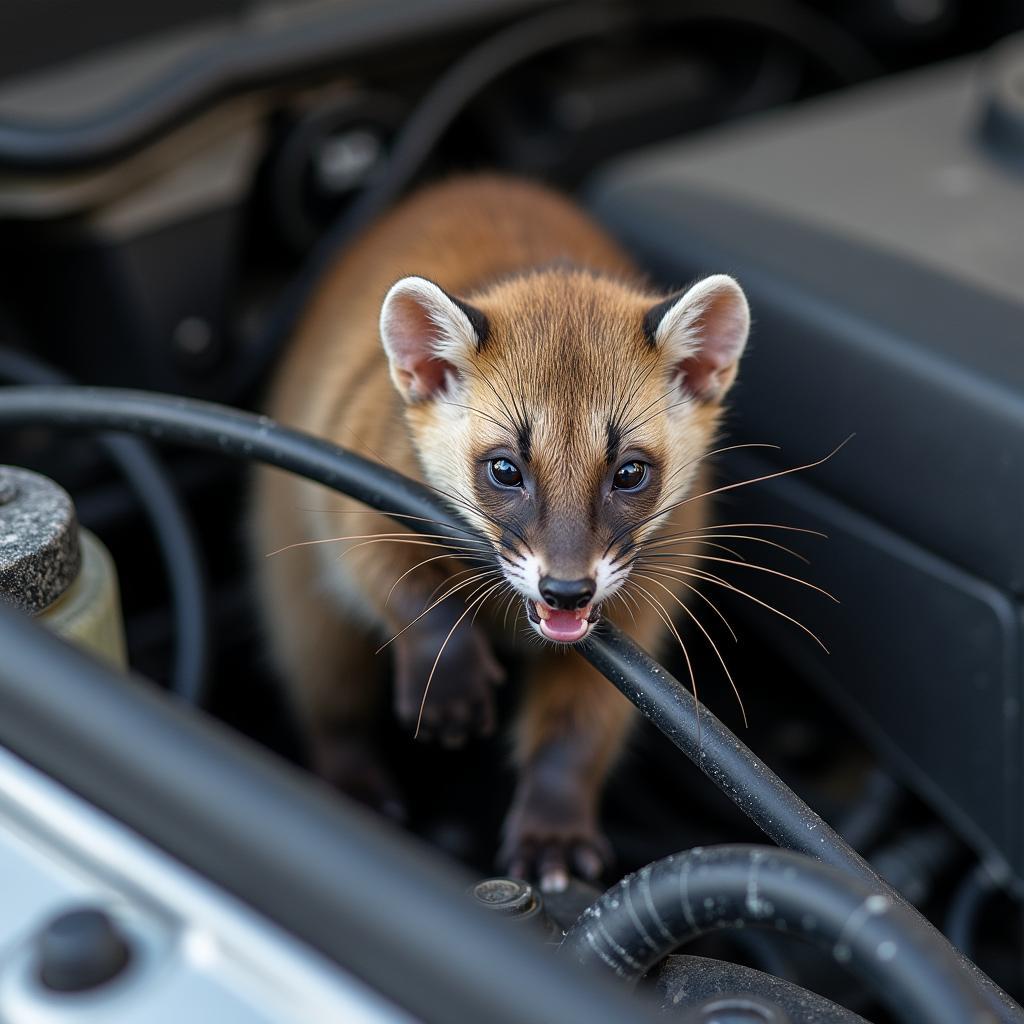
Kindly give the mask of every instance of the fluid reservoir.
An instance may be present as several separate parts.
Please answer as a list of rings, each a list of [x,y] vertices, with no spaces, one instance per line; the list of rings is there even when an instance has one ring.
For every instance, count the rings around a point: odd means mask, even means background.
[[[27,612],[59,635],[118,667],[126,667],[125,643],[116,570],[108,551],[94,535],[79,526],[73,502],[67,492],[45,476],[20,468],[0,466],[0,600]]]

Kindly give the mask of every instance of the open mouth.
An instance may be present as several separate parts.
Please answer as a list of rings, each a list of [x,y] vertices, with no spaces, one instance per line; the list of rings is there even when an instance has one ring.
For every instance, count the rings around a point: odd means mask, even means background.
[[[579,610],[555,610],[540,602],[524,598],[529,620],[546,639],[561,643],[574,643],[583,639],[600,617],[600,605],[590,604]]]

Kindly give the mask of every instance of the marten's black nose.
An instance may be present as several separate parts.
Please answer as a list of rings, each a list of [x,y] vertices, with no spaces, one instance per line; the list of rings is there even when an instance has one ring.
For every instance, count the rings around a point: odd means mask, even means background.
[[[557,610],[578,610],[587,606],[593,597],[595,590],[595,582],[591,579],[564,580],[547,576],[540,578],[539,585],[540,593],[548,606]]]

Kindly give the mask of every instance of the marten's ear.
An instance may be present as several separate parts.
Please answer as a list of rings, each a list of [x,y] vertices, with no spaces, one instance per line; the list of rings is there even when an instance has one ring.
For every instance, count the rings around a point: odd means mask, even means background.
[[[480,311],[449,295],[437,285],[421,277],[405,277],[391,287],[384,300],[380,318],[380,334],[390,365],[392,379],[405,400],[411,402],[429,399],[451,388],[486,338],[488,320]]]
[[[677,293],[650,309],[644,320],[644,330],[651,344],[666,351],[673,363],[679,385],[702,401],[714,402],[722,398],[732,383],[749,333],[750,317],[747,301],[737,282],[727,275],[714,275],[699,282],[684,292]]]

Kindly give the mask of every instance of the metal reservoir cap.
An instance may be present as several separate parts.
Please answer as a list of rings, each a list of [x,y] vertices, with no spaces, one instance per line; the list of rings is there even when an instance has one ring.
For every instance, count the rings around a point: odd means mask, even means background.
[[[79,573],[82,559],[76,513],[70,496],[58,485],[42,475],[16,467],[0,466],[0,600],[32,614],[40,613],[62,596]]]

